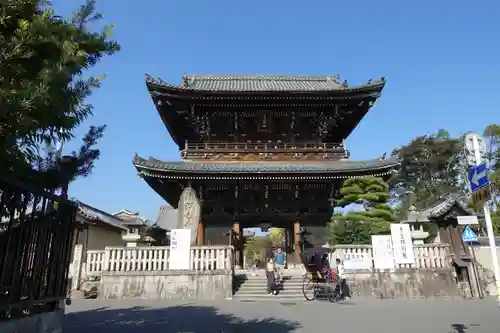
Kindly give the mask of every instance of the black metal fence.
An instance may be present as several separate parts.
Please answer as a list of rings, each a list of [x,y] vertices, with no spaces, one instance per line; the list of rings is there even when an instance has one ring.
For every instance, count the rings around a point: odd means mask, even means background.
[[[30,188],[22,184],[0,178],[0,320],[6,320],[43,312],[52,311],[57,307],[59,301],[63,300],[67,297],[68,283],[68,273],[73,245],[73,233],[75,225],[76,211],[76,205],[70,201],[45,191]]]

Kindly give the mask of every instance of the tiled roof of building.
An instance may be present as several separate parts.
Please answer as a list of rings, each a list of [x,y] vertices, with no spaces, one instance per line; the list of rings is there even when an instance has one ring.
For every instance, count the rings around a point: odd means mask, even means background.
[[[116,228],[124,230],[128,230],[123,224],[123,220],[110,214],[91,206],[84,203],[80,201],[76,201],[78,208],[78,214],[87,219],[93,221],[97,220],[101,222]]]
[[[347,81],[341,81],[338,75],[330,76],[311,76],[277,75],[192,75],[186,74],[182,76],[182,83],[179,85],[170,84],[160,79],[156,79],[148,75],[146,77],[147,84],[183,90],[222,92],[311,92],[330,91],[354,89],[360,89],[368,87],[383,87],[385,83],[385,78],[374,81],[369,80],[366,84],[353,87],[349,87]]]
[[[133,162],[137,169],[145,169],[153,171],[175,172],[182,173],[208,173],[212,174],[223,173],[268,173],[272,174],[281,173],[345,173],[368,172],[375,172],[390,169],[395,167],[400,163],[395,159],[391,158],[387,159],[378,159],[362,161],[343,160],[339,161],[321,162],[292,163],[282,162],[254,162],[250,163],[232,162],[206,162],[186,161],[166,162],[151,158],[149,159],[144,159],[136,155]]]
[[[429,222],[430,219],[437,219],[444,215],[451,209],[456,205],[467,214],[473,215],[474,213],[463,204],[457,197],[453,196],[449,196],[448,198],[438,203],[433,206],[420,211],[413,210],[410,208],[405,222]]]

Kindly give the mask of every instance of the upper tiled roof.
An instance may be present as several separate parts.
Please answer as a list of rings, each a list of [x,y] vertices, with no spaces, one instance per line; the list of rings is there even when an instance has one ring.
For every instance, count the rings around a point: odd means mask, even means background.
[[[160,79],[155,79],[147,74],[146,81],[149,84],[185,90],[219,92],[313,92],[355,89],[367,87],[383,86],[386,83],[384,78],[373,82],[370,80],[366,84],[356,87],[349,87],[347,81],[341,82],[338,75],[332,76],[303,76],[281,75],[190,75],[186,74],[182,76],[182,83],[178,86],[167,83]]]
[[[146,169],[154,171],[159,171],[185,173],[208,173],[212,174],[223,173],[239,174],[250,173],[268,173],[272,174],[283,173],[301,173],[305,174],[312,173],[345,173],[368,172],[374,172],[395,167],[400,163],[395,159],[378,159],[363,161],[354,161],[346,160],[340,161],[320,162],[316,163],[312,162],[303,163],[257,162],[246,163],[236,162],[205,162],[188,161],[166,162],[151,158],[146,160],[136,155],[133,162],[137,169]]]

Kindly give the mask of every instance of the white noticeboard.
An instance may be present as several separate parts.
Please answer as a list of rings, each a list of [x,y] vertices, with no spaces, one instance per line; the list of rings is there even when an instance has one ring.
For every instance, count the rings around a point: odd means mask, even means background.
[[[473,215],[469,216],[457,216],[457,220],[459,225],[477,225],[479,224],[477,216]]]
[[[391,235],[393,246],[394,259],[396,264],[414,264],[414,255],[413,246],[410,228],[408,224],[391,224]]]
[[[392,239],[391,235],[372,235],[373,260],[375,269],[395,269],[394,256],[393,254]]]
[[[186,270],[190,269],[191,239],[191,229],[172,229],[170,236],[170,249],[169,268],[173,270]]]
[[[371,256],[367,253],[345,253],[343,259],[344,268],[348,270],[371,269],[372,267],[372,260]]]

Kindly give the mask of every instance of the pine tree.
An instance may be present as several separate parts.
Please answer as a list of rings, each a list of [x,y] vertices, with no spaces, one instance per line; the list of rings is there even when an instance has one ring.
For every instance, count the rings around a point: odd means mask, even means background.
[[[467,194],[466,173],[467,169],[464,165],[464,159],[462,155],[462,140],[458,138],[452,138],[446,130],[439,130],[436,134],[419,136],[406,145],[393,151],[393,155],[397,157],[401,163],[399,172],[391,181],[391,200],[401,206],[401,213],[405,213],[408,206],[408,193],[413,193],[413,204],[418,209],[424,209],[446,198],[451,194],[455,194],[465,198]]]
[[[119,50],[119,44],[109,39],[112,26],[107,26],[100,32],[89,31],[89,24],[101,20],[101,15],[95,12],[95,0],[87,0],[70,19],[57,16],[47,0],[3,0],[0,11],[0,158],[3,176],[22,180],[43,188],[52,189],[59,187],[65,182],[90,173],[94,162],[101,154],[95,146],[103,135],[106,126],[91,126],[83,139],[83,144],[79,150],[72,153],[77,159],[69,166],[67,180],[60,177],[57,154],[42,154],[45,147],[67,142],[74,138],[73,131],[93,114],[93,106],[85,102],[95,88],[100,87],[103,77],[84,76],[86,71],[96,65],[104,56],[113,54]]]
[[[332,222],[329,227],[329,234],[326,240],[331,244],[371,244],[371,235],[384,234],[390,232],[390,223],[395,221],[395,215],[393,209],[387,204],[389,197],[389,186],[383,179],[375,177],[363,177],[361,178],[352,178],[348,179],[344,182],[340,192],[341,198],[335,202],[337,206],[343,208],[355,204],[361,209],[350,211],[344,214],[337,214],[332,217]]]

